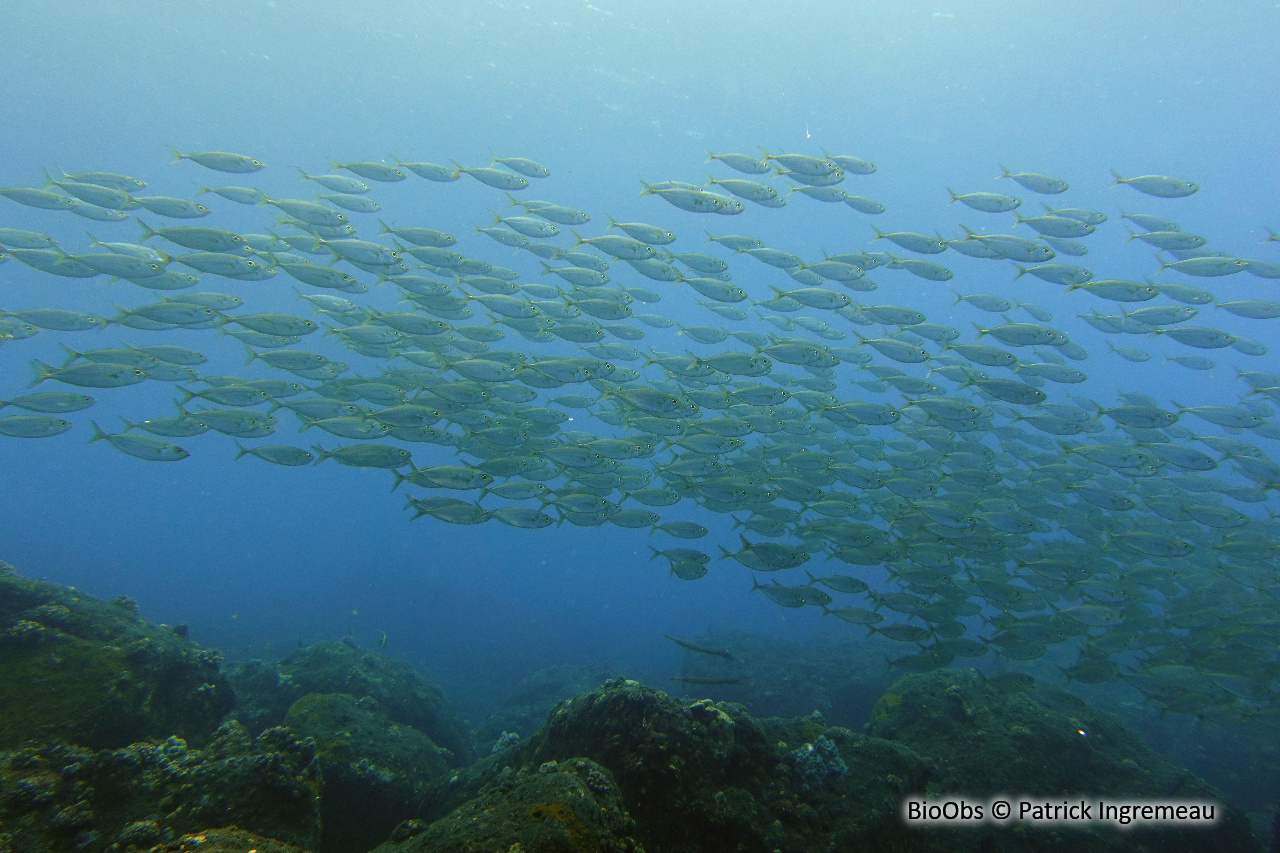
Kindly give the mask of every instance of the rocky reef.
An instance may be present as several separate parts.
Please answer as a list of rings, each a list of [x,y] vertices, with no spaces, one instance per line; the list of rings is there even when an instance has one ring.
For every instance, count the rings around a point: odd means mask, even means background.
[[[472,798],[442,818],[430,823],[419,820],[409,821],[397,828],[387,843],[378,847],[375,853],[467,853],[484,850],[541,853],[553,851],[591,851],[595,853],[630,853],[644,850],[631,835],[636,824],[625,812],[618,788],[611,774],[596,762],[579,758],[562,762],[548,761],[535,768],[503,768]]]
[[[390,719],[372,697],[357,698],[349,694],[310,693],[297,700],[286,715],[283,725],[316,744],[325,790],[321,802],[324,850],[329,853],[363,853],[384,839],[397,824],[421,813],[425,793],[430,782],[442,779],[447,769],[446,753],[421,731]]]
[[[220,670],[221,653],[196,647],[187,637],[185,626],[153,625],[138,617],[136,603],[124,596],[105,602],[70,588],[19,576],[8,564],[0,563],[0,716],[0,749],[18,748],[29,741],[69,743],[96,749],[115,749],[140,740],[173,736],[198,744],[210,738],[234,703],[233,692]]]
[[[34,745],[0,755],[0,851],[7,853],[101,853],[142,850],[231,822],[248,831],[307,850],[317,850],[320,838],[319,802],[322,782],[314,746],[282,728],[269,729],[259,737],[252,737],[233,720],[222,726],[203,749],[195,749],[176,736],[159,742],[141,742],[116,750],[94,750],[64,744]]]
[[[902,795],[926,784],[929,763],[909,749],[827,725],[820,715],[790,720],[753,718],[738,704],[681,700],[633,681],[615,680],[592,692],[560,703],[522,756],[528,765],[575,756],[589,756],[614,773],[637,827],[636,836],[652,851],[702,851],[777,850],[787,853],[859,844],[882,848],[906,838],[896,815]],[[837,759],[821,768],[813,759],[816,742],[822,754]]]
[[[826,678],[817,711],[743,683],[743,702],[698,697],[705,685],[686,682],[684,698],[621,676],[586,687],[603,673],[574,669],[539,674],[517,691],[510,710],[493,716],[479,733],[471,732],[436,688],[403,663],[339,640],[302,648],[280,661],[242,663],[224,677],[217,653],[196,649],[181,630],[145,623],[128,601],[103,602],[72,590],[19,577],[3,567],[0,586],[0,853],[463,853],[470,850],[503,853],[810,853],[814,851],[1104,851],[1108,853],[1260,852],[1244,813],[1197,777],[1172,765],[1118,720],[1071,695],[1021,675],[990,676],[958,669],[903,676],[884,688],[870,707],[856,673]],[[956,829],[909,827],[901,817],[904,798],[959,796],[982,799],[997,793],[1215,801],[1219,820],[1205,829],[979,825]],[[706,639],[737,654],[759,638],[719,633]],[[782,649],[766,664],[798,678],[809,663],[787,661]],[[691,657],[685,672],[708,673],[719,663]],[[827,651],[818,651],[811,665],[830,671]]]
[[[465,766],[473,757],[472,733],[438,688],[402,662],[358,647],[349,640],[335,640],[300,648],[276,663],[252,661],[234,667],[230,677],[237,699],[234,715],[257,726],[283,725],[316,743],[324,783],[321,812],[323,831],[320,847],[326,853],[364,853],[387,838],[396,825],[427,810],[427,792],[444,777],[447,769]]]
[[[295,701],[309,694],[345,694],[373,700],[381,712],[391,720],[424,733],[442,750],[449,766],[463,766],[472,760],[472,737],[469,728],[446,701],[442,692],[405,663],[375,652],[361,649],[348,640],[333,640],[302,647],[274,664],[251,662],[233,670],[231,678],[237,697],[237,714],[251,727],[281,724]]]

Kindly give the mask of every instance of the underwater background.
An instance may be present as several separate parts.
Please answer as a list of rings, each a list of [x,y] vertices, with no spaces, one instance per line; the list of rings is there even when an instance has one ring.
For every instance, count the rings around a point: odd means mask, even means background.
[[[1151,245],[1129,240],[1121,210],[1166,217],[1233,257],[1280,262],[1277,148],[1280,72],[1273,55],[1280,10],[1275,3],[709,2],[282,2],[4,3],[0,41],[0,187],[42,186],[47,172],[111,171],[146,180],[149,193],[198,200],[213,212],[192,222],[142,214],[151,226],[201,224],[249,234],[274,225],[277,210],[225,202],[199,187],[241,183],[278,198],[313,198],[319,187],[298,177],[329,171],[329,160],[489,165],[494,156],[531,158],[551,171],[515,196],[547,199],[591,213],[582,236],[604,235],[607,218],[660,225],[678,236],[670,251],[715,254],[756,303],[801,286],[781,271],[708,242],[705,234],[746,234],[814,263],[826,252],[906,252],[879,239],[871,227],[961,238],[961,227],[1036,236],[1004,215],[949,204],[948,190],[1016,194],[1024,217],[1040,214],[1039,202],[1106,212],[1083,257],[1058,256],[1103,278],[1141,281],[1158,273]],[[130,595],[150,621],[189,625],[193,639],[236,660],[279,657],[306,643],[343,636],[409,663],[439,685],[460,714],[478,724],[530,673],[561,664],[587,664],[664,685],[683,668],[686,653],[668,640],[723,628],[800,642],[820,633],[856,641],[868,630],[752,592],[753,571],[719,552],[743,547],[729,512],[709,512],[692,497],[656,512],[710,529],[698,542],[618,526],[458,524],[411,516],[388,471],[335,464],[290,468],[236,456],[233,438],[214,432],[174,440],[191,454],[176,464],[143,461],[94,441],[90,419],[113,433],[121,421],[174,415],[175,387],[156,381],[110,390],[45,384],[34,390],[84,390],[98,399],[91,410],[65,415],[74,428],[43,440],[0,438],[0,556],[25,573],[106,597]],[[1166,409],[1262,400],[1236,370],[1277,371],[1272,319],[1249,319],[1203,305],[1195,322],[1263,343],[1264,354],[1190,348],[1165,337],[1107,336],[1076,315],[1135,309],[1014,272],[1011,264],[950,253],[936,257],[956,274],[944,283],[896,269],[874,269],[875,294],[832,287],[862,303],[909,306],[973,339],[971,323],[992,327],[1001,316],[956,303],[955,293],[989,293],[1040,305],[1089,357],[1070,363],[1087,381],[1042,388],[1054,401],[1085,398],[1111,408],[1121,392],[1144,392]],[[780,209],[751,204],[738,216],[689,213],[641,191],[641,181],[753,178],[787,189],[784,177],[743,175],[707,159],[707,152],[849,154],[875,163],[874,174],[848,174],[841,186],[884,204],[878,216],[792,193]],[[477,179],[434,183],[411,174],[401,183],[370,183],[380,212],[347,214],[370,241],[377,221],[442,229],[458,237],[455,250],[547,284],[537,259],[474,230],[523,211]],[[205,354],[199,373],[293,378],[246,359],[245,346],[215,330],[144,331],[116,326],[77,332],[44,331],[0,345],[0,400],[29,393],[33,359],[60,366],[70,349],[171,342]],[[1258,773],[1277,779],[1275,651],[1254,647],[1248,689],[1232,683],[1225,713],[1170,714],[1180,740],[1245,732],[1252,749],[1196,771],[1245,800]],[[103,278],[57,278],[10,259],[0,267],[0,309],[63,308],[105,317],[166,295]],[[49,234],[70,252],[88,251],[86,230],[102,241],[138,241],[136,221],[101,222],[0,200],[0,226]],[[1226,596],[1211,584],[1194,591],[1196,623],[1272,631],[1240,610],[1276,608],[1275,561]],[[615,281],[661,294],[660,302],[631,308],[694,324],[777,333],[757,309],[735,324],[700,306],[688,287],[644,278],[613,261]],[[248,310],[313,316],[285,274],[250,283],[204,275],[199,289],[238,294]],[[1156,726],[1189,683],[1161,684],[1159,704],[1119,678],[1083,691]],[[1280,480],[1244,476],[1218,453],[1227,487],[1253,490],[1248,501],[1223,500],[1269,538]],[[881,566],[849,565],[815,550],[803,567],[754,577],[804,585],[804,573],[856,575],[878,591],[901,590]],[[1165,270],[1158,279],[1209,288],[1220,301],[1274,299],[1275,277],[1197,278]],[[253,175],[225,175],[171,158],[167,149],[242,152],[267,165]],[[1040,662],[961,656],[951,665],[1020,670],[1054,680],[1077,656],[1057,646]],[[1180,176],[1200,186],[1190,197],[1158,198],[1110,182],[1118,174]],[[844,362],[835,368],[836,396],[905,407],[901,394],[869,392],[854,382],[877,377]],[[706,577],[686,582],[649,548],[696,547],[712,557]],[[632,347],[702,355],[748,345],[707,346],[628,320],[645,334]],[[307,447],[354,443],[300,425],[282,409],[273,442]],[[317,332],[299,343],[374,376],[388,362],[357,355]],[[1041,195],[998,177],[1002,167],[1065,179],[1067,194]],[[1190,431],[1247,439],[1273,461],[1277,439],[1182,416]],[[1178,573],[1179,560],[1120,553],[1108,541],[1099,557]],[[416,464],[461,464],[451,448],[407,443]],[[394,312],[401,294],[385,284],[348,299]],[[510,331],[493,348],[568,353],[573,345],[545,348]],[[606,436],[620,433],[584,412],[566,409],[572,427]],[[827,311],[806,310],[848,335],[880,336]],[[1165,356],[1211,356],[1213,368],[1193,371]],[[1150,361],[1132,361],[1108,349],[1108,341],[1150,352]],[[1116,653],[1119,672],[1141,668],[1141,648]],[[988,639],[996,632],[969,616],[967,636]],[[1213,551],[1217,530],[1204,527],[1195,552]],[[885,645],[893,657],[919,652],[914,642]],[[1152,629],[1108,623],[1112,635]],[[469,324],[490,322],[478,303]],[[544,394],[594,392],[584,384]]]

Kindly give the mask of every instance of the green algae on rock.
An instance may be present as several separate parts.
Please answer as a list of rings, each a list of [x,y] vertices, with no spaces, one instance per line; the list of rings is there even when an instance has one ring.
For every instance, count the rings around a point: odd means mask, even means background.
[[[573,758],[516,771],[506,767],[476,797],[431,825],[409,820],[397,828],[388,842],[376,848],[375,853],[469,853],[473,851],[522,851],[528,853],[640,853],[645,849],[630,835],[636,826],[623,807],[618,787],[610,773],[596,762],[581,758]]]
[[[203,750],[193,749],[176,736],[159,743],[137,743],[121,749],[96,751],[69,745],[32,746],[0,756],[0,850],[27,853],[107,853],[140,849],[212,827],[233,825],[308,850],[317,850],[320,833],[320,775],[314,745],[299,741],[286,729],[271,729],[254,739],[234,720],[221,727]]]
[[[310,693],[343,693],[376,701],[378,709],[392,721],[417,729],[446,751],[446,760],[450,766],[463,766],[472,759],[471,733],[466,724],[447,702],[441,691],[406,664],[376,652],[361,650],[348,641],[335,640],[321,642],[295,651],[273,666],[251,661],[233,672],[231,676],[239,701],[235,715],[254,725],[279,725],[294,702]]]
[[[308,853],[308,851],[293,845],[283,843],[233,827],[228,827],[189,833],[171,842],[158,845],[150,849],[147,853],[246,853],[251,850],[255,853]]]
[[[701,700],[690,703],[630,680],[613,679],[594,691],[561,702],[523,752],[526,765],[586,755],[609,770],[617,780],[624,803],[637,822],[636,837],[652,850],[696,850],[707,853],[747,850],[774,850],[797,853],[818,849],[889,849],[904,842],[907,832],[897,818],[901,796],[927,781],[928,763],[906,747],[825,725],[818,716],[805,718],[796,726],[783,721],[756,721],[740,705]],[[848,772],[827,777],[817,786],[792,754],[823,736],[836,746]]]
[[[929,759],[934,769],[928,786],[912,793],[933,797],[955,794],[976,797],[1013,793],[1047,797],[1098,796],[1126,799],[1184,799],[1220,802],[1222,815],[1213,827],[1198,831],[1145,828],[1119,834],[1109,828],[1043,828],[1021,835],[992,827],[930,832],[951,849],[976,851],[997,843],[1003,851],[1033,851],[1066,844],[1073,850],[1143,851],[1172,850],[1255,851],[1246,815],[1198,777],[1171,764],[1119,720],[1067,692],[1023,678],[987,677],[973,669],[904,675],[879,699],[867,733],[910,748]]]
[[[0,689],[0,749],[19,747],[28,741],[45,742],[58,741],[98,749],[118,748],[142,739],[177,736],[198,744],[211,736],[234,701],[230,686],[219,670],[220,653],[195,647],[181,630],[147,622],[138,616],[135,602],[122,596],[109,603],[71,588],[23,577],[4,564],[0,564]]]
[[[428,784],[443,777],[448,768],[444,754],[426,735],[412,727],[391,721],[370,697],[358,699],[348,694],[311,693],[296,701],[286,716],[283,724],[299,737],[315,742],[324,783],[321,801],[322,849],[328,853],[364,853],[387,837],[396,825],[419,814]]]

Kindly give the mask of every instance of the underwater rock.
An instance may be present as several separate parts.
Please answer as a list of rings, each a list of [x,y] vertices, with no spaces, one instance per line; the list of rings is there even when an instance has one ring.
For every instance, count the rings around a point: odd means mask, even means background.
[[[275,662],[255,659],[230,664],[226,669],[226,675],[234,690],[236,704],[231,714],[251,731],[258,731],[282,724],[289,709],[296,700],[301,697],[290,676],[281,673]]]
[[[308,853],[302,849],[293,845],[285,844],[233,827],[207,830],[185,835],[172,842],[158,845],[145,853],[250,853]]]
[[[1014,793],[1058,798],[1079,795],[1143,799],[1216,801],[1221,807],[1215,826],[1202,830],[1142,828],[1119,834],[1110,828],[1037,829],[1016,843],[1009,831],[988,827],[946,832],[953,849],[978,850],[996,842],[1002,850],[1054,849],[1254,851],[1259,847],[1251,837],[1246,815],[1216,790],[1186,770],[1175,767],[1117,719],[1065,691],[1038,684],[1026,677],[985,676],[972,669],[905,675],[892,685],[875,707],[868,733],[906,746],[931,760],[934,768],[928,788],[912,792],[932,796],[959,794],[975,797]]]
[[[0,755],[0,850],[27,853],[113,853],[163,845],[178,851],[169,843],[186,833],[202,833],[206,828],[232,825],[307,850],[316,850],[320,839],[320,773],[313,743],[298,741],[287,729],[271,729],[254,739],[235,721],[222,725],[204,749],[193,749],[176,736],[159,743],[137,743],[121,749],[96,751],[68,745],[33,746]]]
[[[928,765],[908,748],[826,725],[819,714],[796,721],[756,721],[739,705],[702,700],[689,703],[633,681],[614,679],[595,691],[560,702],[524,752],[526,767],[585,754],[611,771],[618,783],[624,803],[637,824],[636,835],[650,850],[719,852],[775,849],[787,853],[826,849],[881,848],[900,843],[907,833],[897,818],[901,796],[926,782]],[[835,747],[834,757],[826,746],[818,748],[845,767],[845,772],[816,775],[792,754],[824,739]]]
[[[619,674],[602,667],[586,664],[553,666],[533,672],[524,678],[502,708],[489,716],[479,730],[482,745],[495,743],[506,732],[517,734],[526,739],[536,732],[545,720],[548,712],[564,697],[589,691],[607,679]]]
[[[791,757],[796,770],[810,787],[820,785],[833,775],[844,775],[848,773],[848,765],[844,762],[836,743],[823,734],[811,743],[806,743],[792,752]]]
[[[417,729],[446,751],[449,766],[463,766],[472,759],[472,739],[468,726],[446,701],[442,692],[406,664],[375,652],[362,650],[344,640],[322,642],[297,650],[280,661],[275,668],[256,662],[239,668],[232,676],[240,703],[235,710],[237,718],[262,725],[279,725],[294,702],[310,693],[343,693],[376,701],[378,709],[393,721]]]
[[[375,853],[469,853],[473,851],[519,851],[523,853],[566,853],[576,851],[599,853],[627,853],[644,850],[630,835],[635,825],[621,804],[618,786],[606,768],[584,758],[572,758],[518,771],[506,769],[473,799],[443,818],[428,825],[420,821],[405,821]]]
[[[370,697],[359,699],[347,694],[308,694],[293,704],[283,723],[299,737],[315,741],[324,783],[321,800],[322,848],[327,853],[363,853],[385,839],[397,824],[418,814],[427,785],[447,773],[447,761],[439,748],[419,730],[391,721]]]
[[[143,739],[176,736],[198,745],[211,736],[235,701],[231,687],[219,671],[221,653],[198,648],[178,629],[146,622],[137,615],[136,603],[125,597],[106,602],[77,590],[21,576],[0,562],[0,685],[0,749],[20,747],[29,740],[41,743],[57,741],[98,749],[114,749]]]

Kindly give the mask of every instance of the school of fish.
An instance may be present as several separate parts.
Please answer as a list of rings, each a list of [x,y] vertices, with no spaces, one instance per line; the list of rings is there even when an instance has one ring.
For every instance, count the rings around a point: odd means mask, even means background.
[[[1163,709],[1215,720],[1276,719],[1280,678],[1280,526],[1267,506],[1280,477],[1273,455],[1280,376],[1241,359],[1213,405],[1182,406],[1133,389],[1105,402],[1073,394],[1089,357],[1145,362],[1152,354],[1130,342],[1159,336],[1178,345],[1169,370],[1214,371],[1221,357],[1265,356],[1266,344],[1205,321],[1210,307],[1260,324],[1280,317],[1280,301],[1219,297],[1214,282],[1243,272],[1264,294],[1280,262],[1224,254],[1165,216],[1123,212],[1132,240],[1158,253],[1160,281],[1116,279],[1083,266],[1089,236],[1113,222],[1099,210],[1049,206],[1033,212],[1013,193],[945,190],[981,224],[955,236],[868,228],[866,244],[806,257],[723,228],[748,205],[784,209],[798,195],[875,217],[885,205],[844,189],[877,166],[856,156],[711,153],[709,183],[641,182],[663,224],[624,222],[525,194],[551,172],[530,158],[495,158],[488,166],[356,160],[298,178],[317,193],[279,199],[249,185],[207,186],[199,200],[148,195],[144,180],[104,171],[49,175],[44,186],[0,188],[13,203],[106,222],[137,220],[137,241],[67,246],[40,232],[0,226],[0,259],[54,276],[132,283],[111,314],[52,308],[0,311],[1,435],[32,440],[79,428],[118,451],[150,462],[186,459],[181,440],[212,430],[229,436],[237,454],[291,467],[327,461],[387,471],[413,515],[455,524],[621,526],[690,541],[734,528],[738,549],[650,548],[680,580],[699,580],[716,558],[741,563],[752,588],[784,608],[812,607],[904,645],[895,666],[920,672],[987,655],[1025,662],[1071,650],[1066,677],[1093,684],[1125,679]],[[375,197],[378,184],[414,180],[447,183],[467,177],[494,189],[494,206],[511,205],[474,229],[496,244],[487,261],[459,253],[455,237],[424,222],[390,224]],[[957,309],[973,313],[971,328],[931,320],[917,307],[878,301],[872,277],[913,276],[946,288],[955,267],[1000,292],[956,292]],[[173,383],[176,409],[112,427],[83,413],[108,389],[145,382]],[[120,326],[129,340],[68,353],[60,365],[35,361],[33,389],[17,388],[21,338]],[[1088,299],[1079,318],[1115,342],[1097,354],[1072,341],[1026,283]],[[173,152],[210,174],[253,175],[265,165],[242,153]],[[1114,184],[1169,200],[1200,190],[1179,176],[1114,176]],[[207,347],[226,347],[228,335],[247,347],[248,367],[237,376],[201,373]],[[1000,180],[1049,200],[1070,188],[1063,179],[1000,167]],[[244,300],[266,283],[292,286],[299,312],[256,311]],[[242,211],[253,223],[237,231],[199,225],[212,204]],[[676,290],[697,296],[698,316],[651,308]],[[260,444],[291,425],[327,440]],[[403,298],[391,311],[367,304],[375,286]],[[148,343],[147,334],[176,330],[201,344]],[[677,253],[665,247],[705,231],[711,245]],[[21,207],[10,207],[2,220],[21,226]],[[653,346],[678,337],[680,352]],[[502,251],[519,270],[493,262]]]

